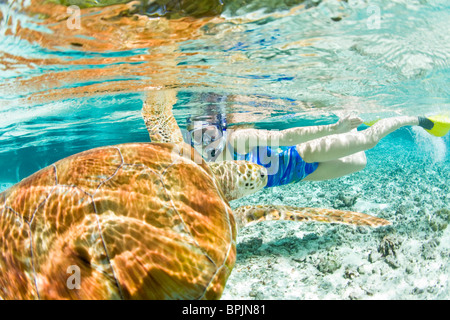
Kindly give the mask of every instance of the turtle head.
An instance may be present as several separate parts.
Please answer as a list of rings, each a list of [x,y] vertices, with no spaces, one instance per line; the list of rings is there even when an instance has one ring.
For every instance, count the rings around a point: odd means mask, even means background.
[[[268,179],[267,169],[265,167],[243,160],[237,161],[224,161],[215,163],[213,162],[208,163],[208,164],[228,201],[238,199],[244,196],[257,192],[266,186]]]

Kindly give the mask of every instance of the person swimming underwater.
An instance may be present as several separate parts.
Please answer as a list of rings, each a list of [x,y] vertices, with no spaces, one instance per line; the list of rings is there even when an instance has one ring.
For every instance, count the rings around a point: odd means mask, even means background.
[[[227,128],[226,116],[223,112],[204,116],[190,117],[187,122],[187,134],[184,139],[200,152],[206,161],[239,160],[247,160],[265,166],[268,170],[268,182],[266,187],[270,187],[293,183],[304,180],[317,181],[333,179],[357,172],[365,168],[367,161],[365,151],[376,146],[381,139],[390,133],[404,126],[420,126],[433,135],[440,136],[447,134],[450,129],[450,118],[443,116],[422,117],[412,116],[404,116],[382,119],[370,124],[369,128],[358,132],[356,128],[363,123],[362,119],[356,116],[345,116],[336,123],[328,125],[297,127],[278,131],[249,128],[234,130]]]

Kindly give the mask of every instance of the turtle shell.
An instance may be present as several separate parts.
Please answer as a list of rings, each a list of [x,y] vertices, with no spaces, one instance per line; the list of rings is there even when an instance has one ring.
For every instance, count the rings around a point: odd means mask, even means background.
[[[66,158],[30,176],[0,195],[0,298],[7,299],[209,299],[220,298],[226,281],[234,265],[236,253],[235,245],[236,229],[232,212],[208,167],[197,153],[188,145],[145,143],[135,143],[93,149]]]

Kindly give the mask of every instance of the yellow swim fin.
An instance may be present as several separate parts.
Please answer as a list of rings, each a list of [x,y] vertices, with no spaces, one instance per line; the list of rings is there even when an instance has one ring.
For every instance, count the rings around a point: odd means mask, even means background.
[[[373,125],[380,120],[382,119],[379,118],[377,119],[376,119],[368,121],[362,122],[366,125],[369,126],[369,127]]]
[[[419,126],[423,127],[424,129],[432,135],[438,137],[442,137],[446,135],[450,130],[450,116],[441,114],[439,115],[435,115],[428,117],[419,116]],[[371,126],[378,122],[380,118],[364,122],[364,125]]]
[[[428,132],[432,135],[433,135],[437,137],[442,137],[446,135],[449,131],[450,129],[450,117],[445,115],[433,115],[435,116],[426,117],[434,124],[432,128],[428,129],[424,129]]]

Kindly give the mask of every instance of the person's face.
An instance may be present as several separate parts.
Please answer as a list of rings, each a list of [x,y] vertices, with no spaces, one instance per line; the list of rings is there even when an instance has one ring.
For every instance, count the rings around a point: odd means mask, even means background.
[[[191,138],[195,149],[208,161],[213,160],[222,152],[224,144],[224,139],[223,132],[216,126],[213,125],[194,129],[191,134]]]

